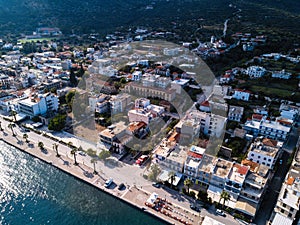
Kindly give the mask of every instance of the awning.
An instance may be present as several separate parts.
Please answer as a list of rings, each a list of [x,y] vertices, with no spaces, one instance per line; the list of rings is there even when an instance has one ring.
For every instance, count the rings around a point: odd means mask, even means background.
[[[256,212],[257,208],[256,210],[256,205],[253,203],[247,202],[243,200],[238,200],[236,203],[235,209],[244,213],[253,217],[255,216]]]
[[[148,203],[153,204],[154,204],[154,203],[156,200],[158,196],[158,194],[153,192],[147,200]]]

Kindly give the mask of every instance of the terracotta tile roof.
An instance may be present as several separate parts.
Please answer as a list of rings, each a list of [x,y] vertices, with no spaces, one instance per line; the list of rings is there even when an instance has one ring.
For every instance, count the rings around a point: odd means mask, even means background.
[[[188,156],[190,156],[194,158],[202,159],[203,155],[201,154],[196,153],[191,151],[189,151],[188,154]]]
[[[201,103],[201,106],[204,106],[209,107],[209,101],[205,101]]]
[[[292,185],[294,182],[295,178],[291,177],[289,177],[286,182],[287,185]]]
[[[251,161],[247,159],[243,159],[245,160],[242,160],[241,164],[245,166],[249,166],[250,167],[250,171],[254,172],[256,169],[257,168],[259,167],[259,164],[255,162]]]
[[[248,173],[249,168],[246,166],[241,165],[239,164],[235,164],[234,167],[235,167],[239,170],[236,171],[240,174],[245,175]]]
[[[259,120],[261,120],[263,117],[263,115],[257,114],[253,114],[252,117],[252,119]]]
[[[275,147],[276,147],[278,142],[275,140],[267,138],[264,138],[262,142],[263,142],[263,144],[268,146]]]

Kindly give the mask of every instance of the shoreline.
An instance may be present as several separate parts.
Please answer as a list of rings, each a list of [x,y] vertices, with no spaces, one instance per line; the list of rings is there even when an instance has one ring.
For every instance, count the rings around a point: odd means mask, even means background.
[[[33,151],[28,151],[27,148],[24,148],[16,143],[12,143],[14,142],[7,139],[2,138],[4,137],[0,137],[0,140],[9,145],[16,148],[17,149],[42,161],[48,164],[53,166],[63,172],[74,177],[74,178],[78,180],[94,187],[106,194],[110,195],[116,199],[120,200],[128,205],[137,209],[144,213],[146,213],[149,215],[158,219],[165,224],[173,225],[177,224],[176,223],[163,217],[160,213],[150,209],[143,205],[138,205],[128,199],[124,197],[126,193],[132,191],[133,187],[127,188],[126,187],[125,193],[122,193],[122,195],[119,195],[113,191],[108,191],[112,189],[107,189],[101,185],[97,185],[99,182],[100,176],[97,177],[97,179],[92,180],[88,178],[84,178],[83,176],[78,176],[75,171],[73,171],[72,167],[66,167],[60,166],[52,161],[47,159],[45,155],[43,158],[41,154],[36,154],[35,155]],[[58,157],[54,156],[58,159],[60,159],[65,158],[62,156]],[[85,166],[87,169],[91,169],[89,167]],[[142,191],[145,193],[147,192]],[[34,149],[37,147],[33,148]],[[67,169],[70,168],[72,169]]]

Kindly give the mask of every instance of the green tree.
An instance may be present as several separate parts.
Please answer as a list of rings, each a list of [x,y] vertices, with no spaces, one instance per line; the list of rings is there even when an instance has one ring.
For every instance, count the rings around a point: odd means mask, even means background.
[[[97,161],[94,157],[93,159],[92,157],[91,162],[93,165],[94,170],[93,173],[95,174],[99,173],[96,171],[96,167]]]
[[[28,134],[24,133],[26,134],[23,134],[23,140],[24,138],[27,143],[29,142],[28,139]]]
[[[187,188],[187,192],[189,193],[190,187],[191,187],[193,183],[191,179],[188,178],[184,180],[184,184]]]
[[[74,165],[78,165],[77,161],[76,160],[76,155],[78,154],[76,154],[78,150],[77,148],[73,148],[71,151],[72,156],[73,154],[74,160]]]
[[[220,202],[223,198],[222,208],[224,208],[225,202],[230,200],[231,197],[229,193],[225,191],[222,191],[221,196],[220,194],[219,205],[220,203]]]
[[[89,147],[86,151],[86,152],[89,156],[93,157],[97,156],[96,152],[97,151],[90,148]]]
[[[176,177],[175,172],[171,171],[168,173],[168,180],[171,185],[172,189],[173,188],[173,184],[174,182]]]
[[[13,128],[16,127],[15,123],[9,123],[8,126],[9,129],[11,129],[13,137],[14,136],[16,136],[16,134],[14,132]]]
[[[73,102],[75,97],[76,91],[73,90],[73,91],[68,92],[65,97],[65,100],[70,109],[72,109]]]
[[[73,144],[70,140],[67,144],[68,147],[71,148],[72,148]]]
[[[15,123],[17,119],[16,118],[17,112],[13,110],[10,112],[10,114],[13,118],[13,120]]]
[[[64,129],[66,122],[66,115],[63,115],[59,114],[57,115],[53,118],[50,121],[48,125],[48,128],[49,130],[60,131],[63,129]]]
[[[70,77],[70,82],[73,87],[77,86],[77,79],[73,68],[71,68],[70,72],[70,76],[69,79]]]
[[[58,151],[58,146],[60,146],[56,143],[53,143],[53,150],[56,151],[56,156],[59,157],[60,157],[60,155]]]
[[[106,160],[107,158],[111,156],[111,155],[110,151],[104,150],[102,150],[99,154],[99,158],[102,160]]]
[[[151,169],[151,171],[148,176],[149,180],[153,181],[157,181],[157,178],[161,171],[160,167],[156,164],[153,164],[150,169]]]
[[[38,142],[38,146],[41,150],[44,149],[44,143],[40,141]]]

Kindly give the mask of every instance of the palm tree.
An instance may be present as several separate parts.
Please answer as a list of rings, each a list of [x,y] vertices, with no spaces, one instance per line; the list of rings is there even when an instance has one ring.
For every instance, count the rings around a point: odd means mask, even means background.
[[[224,208],[225,202],[230,200],[231,197],[229,193],[223,190],[220,196],[219,203],[219,205],[222,198],[223,200],[222,208]]]
[[[13,118],[14,118],[14,122],[18,121],[16,119],[17,112],[13,110],[10,112],[10,113]]]
[[[27,143],[29,142],[28,139],[28,134],[24,133],[26,134],[23,134],[23,140],[24,138]]]
[[[38,146],[41,150],[44,149],[44,143],[40,141],[38,142]]]
[[[189,193],[189,190],[193,183],[191,179],[188,178],[184,180],[184,184],[187,188],[187,192]]]
[[[70,149],[73,145],[73,144],[71,141],[67,143],[67,145]]]
[[[95,164],[97,164],[97,161],[94,157],[93,159],[92,157],[91,162],[93,165],[94,170],[93,173],[96,174],[98,173],[96,170]]]
[[[58,150],[58,144],[57,143],[53,143],[53,150],[57,151],[56,152],[56,156],[59,157],[60,157]]]
[[[8,128],[10,128],[12,132],[12,135],[15,136],[16,136],[16,135],[13,130],[14,127],[16,127],[15,123],[9,123],[8,126]]]
[[[174,172],[172,171],[171,170],[168,174],[169,179],[167,180],[170,181],[171,187],[173,187],[173,184],[175,180],[175,176],[176,177]]]
[[[74,157],[74,161],[75,161],[74,165],[78,165],[78,164],[76,160],[76,152],[78,151],[77,148],[73,148],[71,151],[71,153]]]

